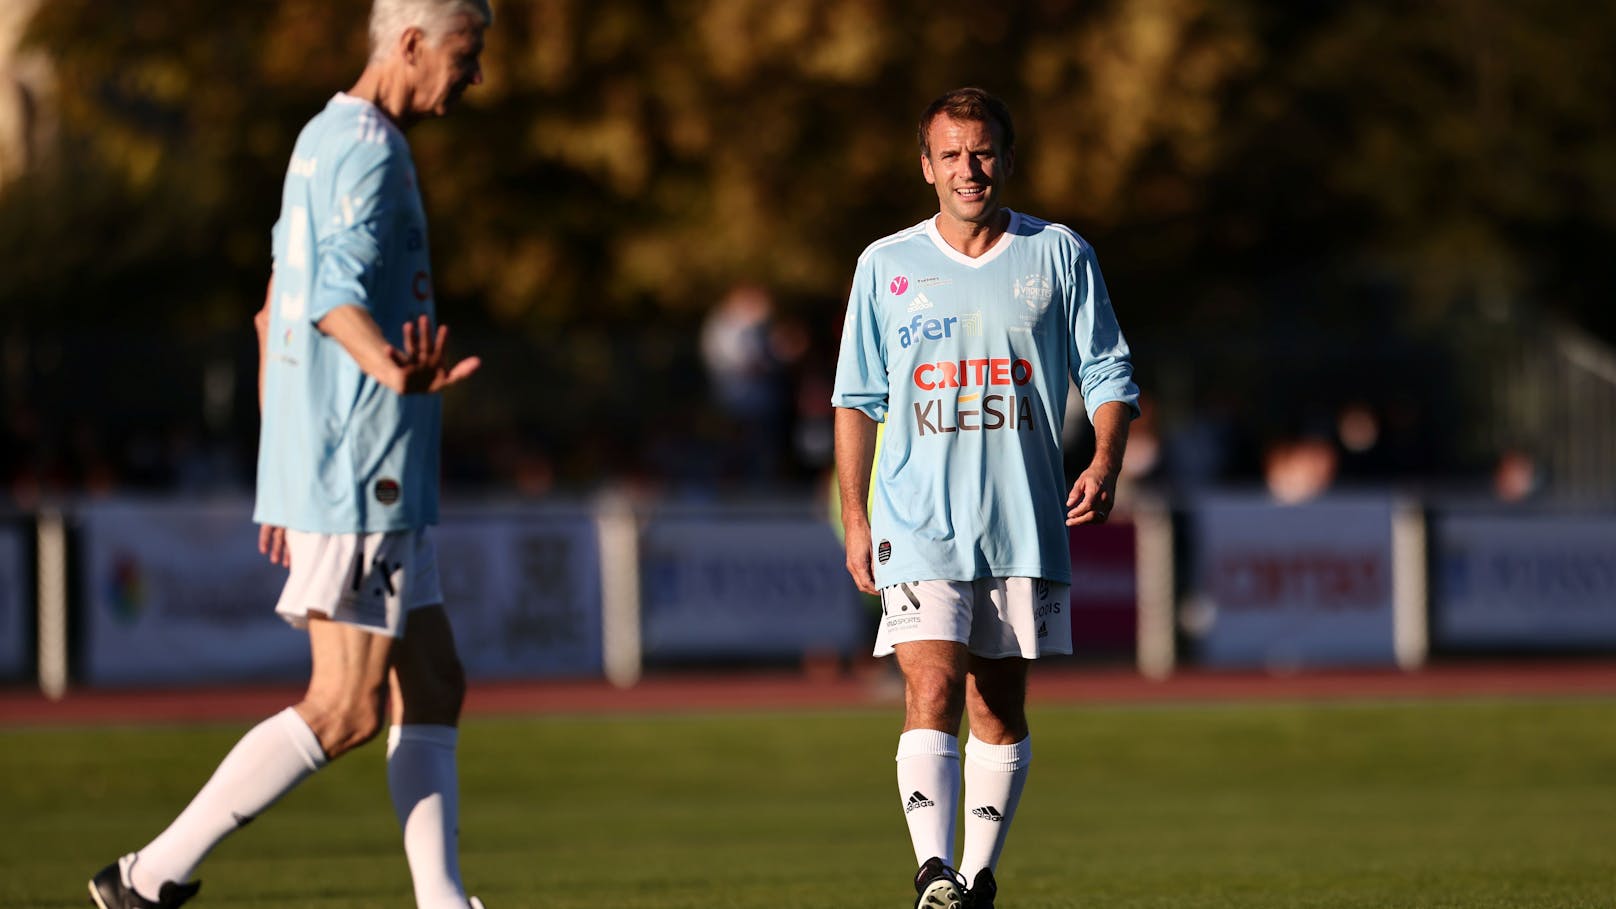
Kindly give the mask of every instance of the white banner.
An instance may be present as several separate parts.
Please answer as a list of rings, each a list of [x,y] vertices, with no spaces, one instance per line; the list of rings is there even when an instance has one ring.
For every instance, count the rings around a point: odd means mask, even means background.
[[[1195,543],[1201,596],[1186,605],[1183,620],[1190,634],[1200,634],[1198,654],[1203,664],[1219,667],[1262,667],[1280,669],[1325,665],[1396,666],[1392,549],[1392,508],[1390,502],[1331,500],[1292,506],[1277,505],[1266,500],[1214,497],[1202,502],[1198,510]]]
[[[0,679],[18,680],[27,672],[32,643],[29,639],[33,627],[29,617],[32,572],[26,563],[28,551],[24,527],[17,524],[0,524]]]
[[[1584,515],[1450,514],[1433,518],[1431,540],[1434,547],[1433,636],[1435,646],[1462,649],[1552,648],[1605,649],[1616,647],[1616,517]]]
[[[289,626],[273,611],[287,573],[260,556],[248,501],[204,504],[125,501],[87,505],[78,512],[83,533],[84,649],[83,679],[94,684],[140,684],[256,680],[305,679],[309,666],[307,635]],[[599,674],[601,668],[599,570],[595,525],[587,515],[554,516],[498,510],[463,509],[449,513],[445,525],[432,529],[448,612],[469,677]]]
[[[277,616],[273,609],[287,574],[257,551],[257,532],[247,500],[203,503],[174,503],[130,500],[87,504],[76,511],[82,533],[81,584],[83,609],[81,678],[92,684],[140,684],[260,679],[293,680],[308,675],[308,639]]]
[[[643,648],[646,659],[792,657],[815,651],[847,653],[873,645],[874,618],[865,614],[845,567],[845,554],[826,520],[810,515],[709,514],[654,517],[641,534]]]
[[[601,573],[598,536],[594,519],[584,512],[569,515],[493,510],[457,509],[446,513],[443,525],[433,529],[446,603],[461,657],[470,677],[519,677],[599,675],[602,671]]]

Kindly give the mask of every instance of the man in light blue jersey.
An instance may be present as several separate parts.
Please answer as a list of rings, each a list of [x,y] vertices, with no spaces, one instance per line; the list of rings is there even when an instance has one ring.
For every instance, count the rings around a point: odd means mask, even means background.
[[[305,699],[248,731],[182,813],[154,841],[96,873],[88,888],[99,909],[179,907],[200,889],[190,876],[211,849],[325,764],[376,736],[389,710],[388,785],[401,828],[417,905],[423,909],[481,909],[463,890],[458,865],[457,727],[465,681],[442,602],[435,553],[425,528],[437,521],[440,391],[470,376],[480,364],[474,357],[452,363],[445,357],[446,327],[437,326],[424,214],[404,129],[423,119],[446,114],[468,87],[481,83],[480,54],[492,14],[486,0],[375,0],[370,20],[371,58],[352,89],[336,95],[299,135],[286,176],[281,215],[273,231],[274,270],[258,316],[262,418],[256,511],[261,551],[291,571],[276,610],[309,635],[313,671]]]
[[[895,654],[905,680],[906,717],[896,756],[899,791],[917,862],[915,907],[989,909],[996,898],[995,868],[1019,801],[1032,755],[1024,705],[1030,659],[1071,652],[1068,526],[1103,522],[1111,510],[1130,420],[1139,413],[1130,357],[1090,246],[1070,229],[1004,208],[1001,193],[1014,168],[1014,129],[1005,104],[978,88],[949,91],[926,108],[919,125],[922,175],[938,194],[937,215],[870,245],[858,261],[848,306],[834,390],[837,471],[849,571],[860,590],[883,599],[875,655]],[[1060,442],[1069,381],[1076,381],[1097,437],[1095,459],[1067,488]],[[962,772],[958,734],[964,714],[971,720],[963,764],[964,834],[960,862],[953,861]],[[873,463],[877,425],[885,424],[878,463]]]

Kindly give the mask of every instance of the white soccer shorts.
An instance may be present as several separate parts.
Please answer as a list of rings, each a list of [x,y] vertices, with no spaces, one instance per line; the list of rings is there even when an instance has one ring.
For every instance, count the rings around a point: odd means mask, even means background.
[[[443,603],[435,548],[424,529],[404,531],[344,534],[322,534],[287,530],[286,542],[291,561],[289,576],[275,610],[294,627],[305,627],[311,614],[395,638],[403,636],[404,614],[409,610]]]
[[[881,589],[882,613],[874,651],[877,658],[893,653],[895,644],[926,640],[942,640],[964,643],[971,654],[990,659],[1018,657],[1029,658],[1072,653],[1069,596],[1070,586],[1033,578],[981,578],[973,581],[927,580],[899,584]]]

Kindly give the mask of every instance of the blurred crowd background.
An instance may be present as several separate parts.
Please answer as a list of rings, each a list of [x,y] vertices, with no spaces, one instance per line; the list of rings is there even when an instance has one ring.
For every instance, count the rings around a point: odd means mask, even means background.
[[[1286,502],[1360,484],[1573,504],[1616,502],[1616,52],[1616,7],[1572,1],[1440,0],[1416,4],[1319,0],[1042,0],[1005,4],[899,0],[500,0],[484,60],[486,79],[454,116],[410,133],[431,225],[438,307],[458,354],[480,354],[486,365],[446,406],[446,479],[452,491],[527,497],[586,495],[611,485],[674,501],[824,490],[831,463],[830,387],[848,283],[862,247],[936,211],[919,171],[914,122],[927,100],[957,85],[978,84],[1004,97],[1018,117],[1018,166],[1008,204],[1070,225],[1095,245],[1147,396],[1129,451],[1127,479],[1174,495],[1208,487],[1264,487]],[[253,313],[262,301],[284,167],[301,124],[355,78],[365,57],[364,0],[168,0],[124,6],[84,0],[3,0],[0,14],[0,496],[22,509],[59,495],[146,492],[208,494],[251,489],[257,434]],[[1072,420],[1070,459],[1086,462],[1084,425]]]

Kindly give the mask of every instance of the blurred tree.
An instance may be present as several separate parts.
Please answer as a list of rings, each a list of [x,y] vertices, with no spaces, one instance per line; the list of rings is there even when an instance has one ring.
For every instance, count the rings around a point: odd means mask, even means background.
[[[925,217],[936,205],[919,175],[913,122],[924,103],[946,88],[977,83],[1004,96],[1020,119],[1020,165],[1010,204],[1070,223],[1095,241],[1134,338],[1216,338],[1249,355],[1273,338],[1343,344],[1504,310],[1502,301],[1545,300],[1616,340],[1607,249],[1616,235],[1616,130],[1611,129],[1616,8],[1567,1],[1447,0],[1415,5],[1241,0],[1040,0],[995,6],[951,0],[502,0],[484,59],[487,79],[450,121],[423,124],[411,135],[432,223],[438,289],[456,325],[532,351],[458,419],[540,421],[632,434],[600,425],[600,405],[685,407],[696,388],[666,376],[695,362],[687,349],[703,312],[740,280],[769,285],[789,314],[834,327],[855,257],[866,243]],[[365,55],[364,2],[165,0],[118,10],[92,0],[52,0],[34,16],[32,45],[53,57],[58,138],[44,165],[0,189],[0,300],[13,314],[12,333],[138,325],[179,333],[243,331],[261,293],[285,160],[301,123],[358,74]],[[635,359],[634,387],[624,387],[623,361]]]

